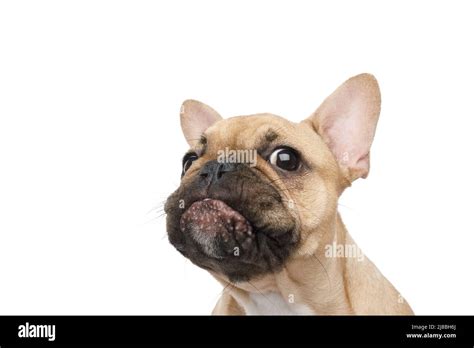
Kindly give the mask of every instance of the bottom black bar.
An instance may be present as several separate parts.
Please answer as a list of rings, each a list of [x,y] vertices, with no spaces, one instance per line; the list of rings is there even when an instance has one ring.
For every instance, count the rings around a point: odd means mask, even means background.
[[[329,317],[313,316],[286,317],[282,316],[264,317],[252,316],[248,317],[168,316],[0,316],[0,348],[29,345],[39,346],[124,344],[132,346],[150,344],[256,344],[321,345],[387,344],[398,345],[442,345],[474,347],[474,322],[472,316],[333,316]]]

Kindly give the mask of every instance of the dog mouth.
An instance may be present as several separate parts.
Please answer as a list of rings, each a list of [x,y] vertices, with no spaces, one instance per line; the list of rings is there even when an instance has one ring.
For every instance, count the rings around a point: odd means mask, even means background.
[[[287,207],[278,190],[257,172],[243,165],[211,182],[209,178],[203,175],[197,175],[182,185],[168,197],[165,207],[169,242],[183,255],[198,266],[233,282],[242,281],[280,270],[295,248],[299,240],[296,220],[291,210]]]
[[[255,238],[254,230],[251,223],[239,212],[220,200],[215,199],[206,198],[195,202],[182,214],[180,221],[180,232],[190,235],[195,242],[201,247],[202,251],[210,257],[221,259],[229,256],[238,254],[252,243]]]
[[[182,232],[186,232],[187,229],[191,229],[191,232],[197,231],[206,234],[215,236],[221,233],[234,231],[239,234],[246,233],[251,236],[252,228],[248,220],[235,210],[229,207],[227,204],[220,200],[206,198],[206,199],[199,201],[193,203],[182,216],[180,222],[180,227]]]

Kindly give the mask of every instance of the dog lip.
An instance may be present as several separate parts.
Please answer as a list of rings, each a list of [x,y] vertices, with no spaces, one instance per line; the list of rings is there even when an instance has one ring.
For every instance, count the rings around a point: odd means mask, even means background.
[[[250,223],[243,215],[220,200],[207,198],[195,202],[182,214],[180,221],[180,228],[182,232],[190,231],[192,234],[221,235],[226,232],[232,232],[240,234],[252,234],[252,228]]]

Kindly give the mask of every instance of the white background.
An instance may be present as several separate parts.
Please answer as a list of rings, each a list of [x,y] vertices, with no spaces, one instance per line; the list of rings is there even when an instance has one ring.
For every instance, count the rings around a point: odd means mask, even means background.
[[[474,106],[473,101],[474,24],[470,2],[402,1],[392,2],[370,1],[236,1],[2,1],[0,10],[0,314],[210,314],[221,288],[211,277],[178,254],[167,242],[164,217],[159,217],[163,201],[179,184],[181,158],[187,148],[179,127],[179,107],[187,97],[205,101],[225,116],[271,111],[296,121],[308,116],[330,92],[350,76],[363,72],[373,73],[379,80],[384,104],[372,153],[372,168],[368,179],[359,181],[343,195],[340,210],[353,238],[406,298],[417,314],[474,314],[474,255],[473,190]]]

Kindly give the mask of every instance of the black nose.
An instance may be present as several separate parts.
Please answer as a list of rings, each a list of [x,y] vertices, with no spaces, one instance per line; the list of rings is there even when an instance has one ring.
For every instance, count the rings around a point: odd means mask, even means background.
[[[208,182],[211,183],[215,182],[221,179],[224,174],[233,171],[237,169],[238,165],[234,163],[226,163],[228,162],[221,163],[215,160],[206,163],[201,169],[199,175],[203,178],[207,179]]]

